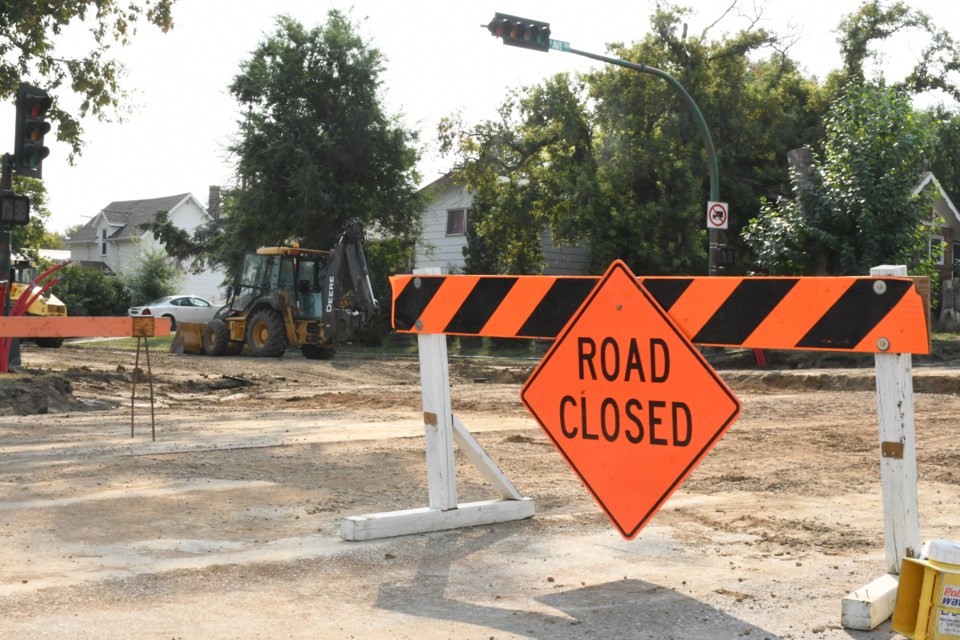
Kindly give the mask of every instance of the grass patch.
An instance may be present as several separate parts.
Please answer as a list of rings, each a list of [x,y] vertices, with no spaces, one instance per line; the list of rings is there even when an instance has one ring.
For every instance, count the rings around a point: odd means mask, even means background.
[[[960,333],[933,332],[931,336],[933,341],[954,342],[960,341]]]
[[[116,339],[94,340],[87,340],[75,342],[66,341],[63,345],[64,348],[70,348],[88,350],[106,349],[117,350],[126,350],[135,351],[137,348],[137,338],[114,338]],[[173,336],[158,337],[146,338],[145,340],[151,350],[161,350],[165,352],[169,350]],[[145,345],[141,341],[141,349]]]
[[[549,345],[549,341],[537,341],[525,339],[497,339],[447,336],[448,355],[455,356],[513,359],[539,359],[544,355]],[[364,345],[356,342],[343,345],[337,350],[344,355],[354,355],[362,357],[389,356],[407,356],[416,357],[418,353],[417,335],[392,333],[379,346]],[[116,338],[78,341],[64,343],[64,348],[88,350],[108,349],[112,350],[135,351],[137,347],[137,338]],[[174,336],[148,338],[149,348],[154,351],[168,352]]]

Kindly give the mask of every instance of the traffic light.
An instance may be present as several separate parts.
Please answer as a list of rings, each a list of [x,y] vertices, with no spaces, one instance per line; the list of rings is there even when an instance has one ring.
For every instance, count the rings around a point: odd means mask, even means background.
[[[493,36],[502,38],[503,44],[507,45],[523,47],[545,52],[550,50],[550,27],[548,23],[518,17],[497,12],[494,17],[486,27]]]
[[[22,83],[17,93],[16,106],[16,134],[14,150],[14,171],[23,176],[42,178],[42,162],[49,154],[49,149],[43,144],[45,134],[50,131],[51,125],[45,121],[46,114],[53,102],[45,90]]]

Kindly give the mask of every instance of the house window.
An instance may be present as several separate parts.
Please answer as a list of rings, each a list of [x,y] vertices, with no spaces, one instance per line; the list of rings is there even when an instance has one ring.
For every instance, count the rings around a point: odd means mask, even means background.
[[[930,240],[930,247],[929,254],[933,257],[935,265],[945,265],[945,257],[946,247],[943,236],[933,235]]]
[[[107,229],[102,229],[100,233],[100,256],[107,256]]]
[[[467,209],[453,209],[447,211],[446,232],[446,236],[455,236],[464,235],[466,230],[466,225]]]

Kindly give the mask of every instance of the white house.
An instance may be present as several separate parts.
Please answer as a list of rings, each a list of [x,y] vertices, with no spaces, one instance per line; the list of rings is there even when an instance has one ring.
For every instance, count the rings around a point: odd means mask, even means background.
[[[473,197],[463,186],[455,181],[450,172],[420,190],[427,196],[427,204],[423,216],[423,236],[416,246],[416,268],[439,267],[446,273],[462,271],[465,261],[462,252],[467,243],[466,235],[467,221],[471,212]],[[550,275],[584,275],[588,258],[587,250],[582,247],[555,247],[548,230],[542,237],[544,254],[547,264],[544,273]]]
[[[210,221],[211,216],[201,202],[191,192],[158,198],[111,202],[65,242],[74,262],[102,267],[118,274],[128,273],[137,265],[140,253],[150,246],[159,246],[152,233],[141,230],[140,225],[152,221],[161,210],[168,212],[169,219],[174,225],[190,234],[199,226]],[[215,303],[224,302],[223,287],[224,273],[211,269],[199,274],[185,273],[180,283],[179,292],[203,297]]]

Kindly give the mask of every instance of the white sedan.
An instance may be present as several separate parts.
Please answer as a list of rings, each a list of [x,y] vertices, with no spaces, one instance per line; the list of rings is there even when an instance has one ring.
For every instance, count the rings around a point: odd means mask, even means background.
[[[178,322],[189,322],[208,323],[219,308],[201,297],[186,295],[178,295],[176,296],[166,296],[152,301],[142,306],[129,307],[128,314],[135,317],[165,317],[171,319],[171,330],[175,329]]]

